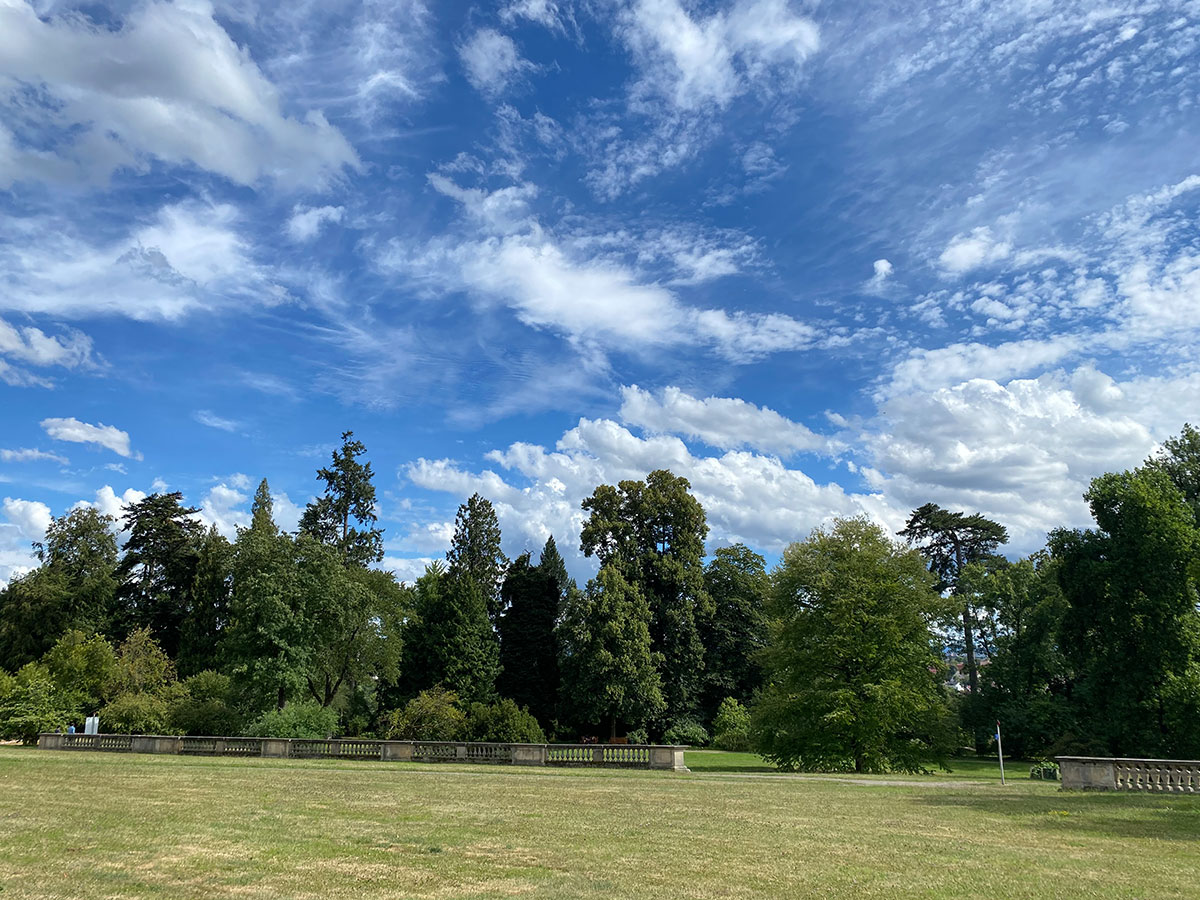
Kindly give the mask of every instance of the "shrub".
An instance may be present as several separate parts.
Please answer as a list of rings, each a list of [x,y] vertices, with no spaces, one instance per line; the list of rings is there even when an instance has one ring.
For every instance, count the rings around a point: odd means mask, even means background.
[[[248,736],[309,739],[324,739],[337,732],[338,720],[337,712],[329,707],[324,707],[314,702],[288,703],[282,710],[272,710],[265,713],[252,723],[245,732]]]
[[[168,702],[162,695],[142,692],[120,694],[99,710],[100,728],[103,733],[131,734],[167,734],[174,733],[168,723]]]
[[[628,733],[627,739],[630,744],[646,744],[650,743],[648,733],[645,728],[640,728]]]
[[[506,698],[494,704],[472,703],[468,711],[463,740],[476,741],[525,743],[545,743],[546,737],[535,717],[525,708],[519,707],[513,700]]]
[[[750,750],[750,713],[740,702],[733,698],[726,698],[719,706],[713,722],[713,746],[722,750],[744,752]]]
[[[684,744],[692,746],[705,746],[709,741],[709,734],[703,726],[691,719],[681,719],[669,727],[663,734],[663,742],[667,744]]]
[[[33,663],[23,668],[16,678],[9,681],[10,692],[0,700],[0,738],[9,740],[18,739],[28,744],[36,743],[37,737],[41,732],[65,731],[68,725],[82,720],[76,697],[58,689],[44,668]]]
[[[239,733],[240,718],[228,702],[231,688],[230,677],[207,669],[185,680],[182,695],[168,706],[168,723],[174,732],[190,735],[231,735]]]
[[[386,718],[387,732],[389,739],[428,741],[449,741],[458,740],[466,725],[466,716],[457,705],[457,694],[437,686],[421,693],[400,710],[395,710]]]

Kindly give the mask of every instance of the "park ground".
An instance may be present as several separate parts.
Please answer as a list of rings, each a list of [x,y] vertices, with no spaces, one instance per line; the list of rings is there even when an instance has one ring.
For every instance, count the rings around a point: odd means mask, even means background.
[[[752,755],[688,752],[692,774],[323,761],[247,760],[52,752],[0,747],[0,898],[358,898],[799,898],[1189,898],[1200,897],[1200,796],[1063,793],[1055,783],[1028,780],[1028,765],[1009,767],[1010,783],[1001,786],[994,762],[963,761],[949,774],[847,778],[780,775]]]

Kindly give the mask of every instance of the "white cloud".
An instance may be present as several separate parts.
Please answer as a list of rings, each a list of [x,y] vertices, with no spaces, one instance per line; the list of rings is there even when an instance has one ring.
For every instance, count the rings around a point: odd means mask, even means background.
[[[1091,524],[1082,496],[1093,476],[1139,465],[1165,437],[1178,432],[1185,421],[1195,417],[1194,399],[1200,389],[1200,373],[1158,377],[1138,376],[1119,382],[1089,364],[1069,372],[1055,371],[1033,378],[1003,382],[977,377],[948,386],[898,392],[883,401],[878,417],[862,435],[863,451],[874,467],[866,471],[868,483],[900,508],[912,508],[929,501],[961,509],[981,511],[1010,527],[1014,549],[1027,553],[1041,545],[1047,530],[1058,526],[1079,527]]]
[[[121,521],[127,507],[147,498],[147,493],[131,488],[126,489],[122,494],[118,495],[112,487],[107,484],[95,492],[94,501],[78,501],[73,508],[93,508],[103,515],[113,518],[115,522],[114,528],[119,532],[122,526]]]
[[[412,584],[425,573],[425,568],[442,557],[407,557],[385,556],[380,564],[380,568],[394,573],[399,581]]]
[[[521,322],[534,328],[556,331],[578,345],[626,348],[708,346],[732,361],[745,362],[779,351],[798,350],[818,345],[823,338],[812,326],[780,313],[730,311],[686,306],[669,287],[641,278],[638,272],[610,256],[587,256],[594,239],[580,240],[577,235],[563,242],[550,235],[533,216],[518,218],[530,193],[503,189],[498,199],[494,193],[461,189],[440,175],[429,180],[441,192],[459,201],[470,218],[480,224],[480,237],[434,241],[422,248],[411,248],[394,241],[378,260],[384,269],[415,276],[441,290],[466,290],[479,300],[499,302],[511,308]],[[678,264],[678,254],[687,254],[687,246],[675,247],[677,264],[690,265],[694,277],[707,266],[710,276],[718,263],[694,258]],[[582,248],[581,258],[570,250]]]
[[[287,291],[273,282],[267,272],[251,259],[249,248],[238,231],[240,215],[234,206],[190,200],[163,206],[151,221],[132,229],[127,237],[106,243],[74,236],[75,226],[69,221],[49,216],[19,221],[10,244],[0,246],[0,275],[8,283],[0,307],[67,316],[119,315],[140,320],[173,320],[199,309],[269,305],[287,299]]]
[[[793,13],[785,0],[739,0],[726,12],[716,12],[706,18],[693,18],[678,0],[638,0],[620,18],[620,32],[643,71],[637,93],[666,96],[675,107],[690,111],[710,103],[722,108],[751,86],[765,86],[799,66],[820,47],[819,30],[811,20]]]
[[[52,519],[50,508],[42,502],[5,497],[2,506],[4,515],[28,541],[42,541]]]
[[[41,426],[52,439],[70,442],[96,444],[111,450],[123,457],[141,459],[140,454],[135,455],[131,449],[129,434],[112,426],[107,426],[101,423],[95,425],[82,422],[72,417],[70,418],[48,418],[41,421]]]
[[[478,90],[488,96],[496,96],[503,93],[522,73],[536,69],[534,65],[520,55],[515,43],[511,38],[490,28],[482,28],[474,33],[458,50],[469,82]]]
[[[747,448],[786,457],[798,452],[808,451],[828,454],[845,448],[838,440],[818,434],[766,407],[761,407],[738,398],[711,397],[699,399],[674,387],[665,387],[658,396],[633,385],[621,388],[620,419],[627,424],[637,426],[652,434],[672,434],[698,439],[712,447],[724,450]]]
[[[315,238],[325,223],[340,223],[344,215],[344,207],[336,206],[308,207],[297,205],[294,210],[286,225],[286,230],[291,239],[297,242],[306,242]]]
[[[249,498],[247,494],[222,483],[211,488],[202,500],[198,517],[205,526],[216,526],[218,532],[231,541],[236,537],[237,528],[247,526],[250,521],[249,512],[243,507]]]
[[[269,176],[290,185],[323,186],[359,162],[352,147],[318,110],[310,110],[302,120],[283,114],[278,90],[214,19],[211,5],[204,2],[175,3],[149,2],[135,6],[117,27],[97,26],[75,11],[42,20],[32,5],[16,0],[0,2],[0,74],[9,86],[20,85],[44,93],[49,102],[37,108],[37,121],[24,124],[23,134],[4,133],[0,148],[0,186],[31,178],[58,178],[72,174],[97,181],[119,167],[145,168],[151,160],[193,165],[247,185]]]
[[[235,432],[241,427],[240,423],[235,420],[230,419],[219,416],[207,410],[200,410],[194,413],[194,417],[197,422],[208,427],[229,432]]]
[[[960,274],[979,267],[992,264],[1002,260],[1010,255],[1012,248],[1010,242],[998,240],[993,236],[991,229],[985,226],[976,228],[969,234],[959,234],[952,239],[939,258],[940,265],[949,273]]]
[[[37,449],[24,448],[20,449],[0,449],[0,460],[7,462],[51,461],[65,466],[69,464],[69,460],[65,457],[51,452],[47,452]]]
[[[717,456],[694,455],[680,439],[665,435],[640,437],[614,421],[581,419],[578,425],[564,434],[554,450],[519,442],[487,456],[500,470],[467,471],[450,460],[417,460],[404,470],[415,485],[461,497],[477,491],[493,501],[511,552],[540,547],[551,533],[566,554],[576,547],[584,516],[579,503],[600,484],[642,478],[653,469],[666,468],[689,479],[693,492],[706,509],[712,531],[710,547],[741,540],[774,552],[836,516],[866,514],[894,529],[904,520],[880,496],[849,493],[836,484],[820,484],[799,469],[789,468],[776,457],[736,450]]]

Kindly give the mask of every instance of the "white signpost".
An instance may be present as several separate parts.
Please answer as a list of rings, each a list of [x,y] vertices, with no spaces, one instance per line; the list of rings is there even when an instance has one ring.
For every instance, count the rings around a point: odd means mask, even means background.
[[[98,729],[99,721],[98,716],[93,715],[86,718],[85,725],[85,729],[84,733],[88,735],[94,735],[98,734]]]

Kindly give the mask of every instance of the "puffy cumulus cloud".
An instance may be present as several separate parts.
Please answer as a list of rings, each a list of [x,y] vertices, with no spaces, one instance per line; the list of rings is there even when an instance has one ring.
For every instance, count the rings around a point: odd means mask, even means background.
[[[148,496],[145,492],[132,488],[128,488],[119,496],[110,485],[106,485],[96,491],[94,501],[78,501],[73,508],[94,508],[103,515],[112,517],[116,523],[116,529],[120,530],[120,523],[127,507],[143,500]],[[165,485],[161,488],[155,486],[155,490],[165,489]]]
[[[581,419],[578,425],[565,433],[552,451],[537,445],[516,443],[487,455],[495,467],[472,472],[449,460],[419,459],[405,468],[406,476],[417,486],[461,497],[477,491],[494,503],[511,552],[539,548],[552,533],[566,554],[576,547],[584,518],[580,504],[599,484],[644,478],[648,472],[662,467],[689,479],[693,492],[706,509],[712,530],[710,546],[742,540],[773,552],[807,535],[812,528],[839,516],[868,515],[892,528],[899,527],[904,518],[879,495],[849,493],[836,484],[820,484],[801,470],[784,465],[779,458],[735,449],[718,456],[694,455],[678,437],[663,435],[640,436],[614,421]],[[576,569],[585,565],[576,558]]]
[[[423,575],[427,567],[436,561],[440,560],[445,561],[440,557],[411,557],[385,556],[378,566],[383,569],[392,572],[400,582],[412,584]]]
[[[5,497],[0,505],[0,511],[5,521],[0,521],[0,590],[13,579],[36,567],[38,562],[31,549],[31,542],[44,540],[45,532],[51,521],[51,511],[44,503],[16,498]]]
[[[235,206],[191,200],[163,206],[151,220],[133,228],[126,237],[108,243],[77,236],[77,227],[66,219],[50,216],[11,221],[13,241],[0,247],[0,273],[7,285],[0,307],[65,316],[118,315],[140,320],[175,320],[195,310],[278,303],[288,295],[251,257],[250,248],[239,232],[240,214]],[[65,359],[79,358],[84,346],[77,340],[73,346],[64,348]]]
[[[5,497],[2,504],[2,508],[5,518],[29,541],[42,541],[51,522],[52,517],[50,509],[45,503]]]
[[[940,255],[939,263],[948,273],[959,274],[1003,260],[1012,253],[1012,243],[995,238],[990,228],[985,226],[973,229],[969,234],[959,234],[954,237]]]
[[[657,395],[633,385],[621,388],[620,419],[653,434],[673,434],[701,440],[709,446],[724,450],[747,448],[784,457],[805,451],[829,454],[846,448],[838,439],[815,433],[802,424],[793,421],[766,407],[761,407],[738,398],[709,397],[701,400],[674,387],[666,387]]]
[[[957,384],[966,379],[978,378],[1006,380],[1014,376],[1027,374],[1058,363],[1083,350],[1102,346],[1085,336],[1066,334],[1044,339],[1027,339],[991,345],[979,342],[957,343],[938,348],[911,350],[907,356],[896,363],[880,383],[877,396],[901,395],[907,392]]]
[[[794,71],[820,47],[819,31],[814,22],[793,12],[786,0],[738,0],[726,11],[717,11],[707,17],[695,17],[677,0],[637,0],[620,15],[619,33],[630,49],[642,73],[634,94],[662,96],[679,108],[689,111],[708,104],[723,108],[742,92],[755,88],[770,89],[787,72]]]
[[[197,518],[206,526],[215,526],[224,537],[231,540],[236,537],[237,528],[247,526],[250,521],[249,511],[243,507],[249,498],[246,494],[224,483],[220,483],[211,488],[203,498]]]
[[[0,449],[0,460],[7,462],[51,461],[64,466],[69,464],[69,460],[62,455],[31,448],[23,448],[19,449]]]
[[[94,424],[84,423],[73,417],[68,418],[49,418],[42,420],[40,424],[48,436],[55,440],[79,443],[94,444],[108,449],[123,457],[141,459],[141,455],[132,452],[129,434],[113,426],[107,426],[102,423]]]
[[[78,12],[64,12],[43,20],[32,5],[18,0],[2,0],[0,10],[0,103],[20,111],[0,133],[0,185],[31,179],[54,179],[77,176],[99,181],[120,167],[145,168],[150,160],[193,165],[246,185],[268,176],[287,184],[323,185],[339,177],[344,168],[359,166],[354,149],[318,110],[308,110],[301,119],[286,115],[277,89],[213,17],[213,7],[205,2],[149,2],[135,6],[117,27],[101,27]]]
[[[490,28],[482,28],[472,34],[458,49],[459,54],[468,80],[477,90],[488,96],[494,97],[504,93],[509,86],[524,73],[536,69],[532,63],[522,57],[514,41],[510,37]]]
[[[340,223],[344,215],[344,207],[336,206],[308,207],[297,205],[287,223],[285,229],[289,237],[294,241],[302,243],[313,240],[318,234],[325,223]]]
[[[1194,399],[1200,389],[1200,373],[1156,377],[1138,376],[1119,381],[1087,364],[1072,371],[1057,370],[1032,378],[999,381],[987,377],[972,378],[952,385],[893,393],[881,405],[878,418],[861,435],[862,453],[873,465],[862,470],[869,484],[898,507],[910,509],[930,501],[956,508],[980,511],[1010,527],[1013,549],[1026,553],[1040,546],[1049,528],[1091,524],[1082,496],[1092,478],[1105,472],[1123,470],[1140,464],[1164,440],[1195,415]]]

